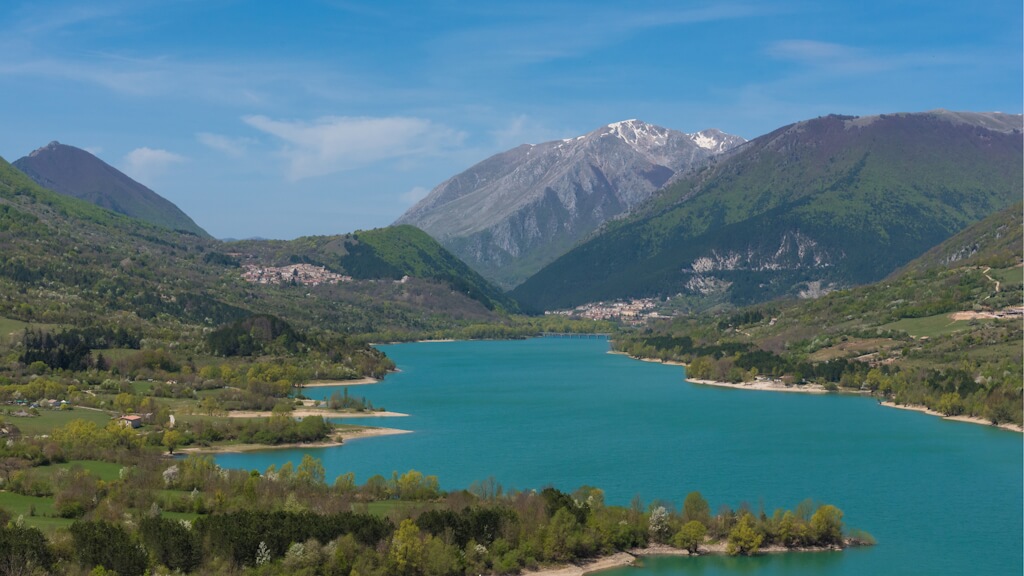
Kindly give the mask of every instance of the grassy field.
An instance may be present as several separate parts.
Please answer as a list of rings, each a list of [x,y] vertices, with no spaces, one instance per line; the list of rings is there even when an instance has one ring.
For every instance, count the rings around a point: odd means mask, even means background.
[[[17,332],[21,331],[26,327],[30,325],[21,321],[0,317],[0,337],[5,337]]]
[[[93,354],[102,354],[109,361],[118,361],[127,359],[135,355],[140,354],[138,350],[126,348],[109,348],[105,349],[99,349],[93,350]]]
[[[27,323],[22,321],[0,317],[0,342],[5,343],[9,343],[26,328],[33,330],[39,329],[46,331],[53,330],[59,326],[52,324]]]
[[[903,331],[916,338],[925,337],[931,338],[970,328],[968,321],[952,321],[946,313],[934,316],[919,318],[906,318],[878,327],[881,329]]]
[[[1024,282],[1024,268],[1018,267],[1010,267],[1012,268],[998,269],[993,269],[988,272],[988,275],[1002,284],[1009,286],[1015,285],[1019,285]]]
[[[818,350],[809,356],[808,360],[812,362],[826,362],[835,359],[861,355],[879,350],[887,350],[892,348],[896,344],[893,340],[886,338],[874,338],[870,339],[854,339],[826,348]]]
[[[120,472],[123,467],[119,464],[115,463],[91,460],[75,460],[69,462],[35,468],[35,470],[44,471],[55,472],[62,469],[70,469],[76,467],[81,467],[92,475],[107,482],[111,482],[120,479]]]
[[[393,512],[398,512],[404,514],[416,510],[424,510],[437,508],[437,505],[429,502],[396,500],[385,500],[353,505],[353,510],[359,512],[366,512],[381,517],[386,517]],[[365,507],[365,511],[360,509]]]
[[[56,513],[53,507],[54,501],[53,497],[33,497],[0,490],[0,508],[10,513],[13,519],[17,519],[19,515],[24,517],[24,521],[26,525],[37,528],[46,532],[51,532],[56,529],[70,526],[74,520],[55,517]]]
[[[99,426],[104,426],[111,420],[111,416],[105,412],[81,408],[71,410],[51,410],[43,409],[39,410],[39,416],[25,417],[17,417],[9,413],[1,415],[4,419],[18,427],[22,434],[31,436],[47,434],[55,428],[65,425],[73,420],[79,419],[94,422]],[[13,413],[17,408],[9,405],[6,409]]]

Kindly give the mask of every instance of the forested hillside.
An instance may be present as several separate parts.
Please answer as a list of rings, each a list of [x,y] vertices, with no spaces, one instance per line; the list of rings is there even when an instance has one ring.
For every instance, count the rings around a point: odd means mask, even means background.
[[[879,280],[967,226],[1020,199],[1023,182],[1019,162],[1024,152],[1020,116],[959,114],[938,112],[860,118],[829,116],[787,126],[752,141],[719,158],[706,169],[664,190],[629,218],[612,224],[510,292],[527,309],[540,310],[568,307],[591,301],[643,296],[687,294],[725,299],[742,305],[788,294],[810,294]]]
[[[1024,309],[1024,235],[1022,231],[1022,204],[1016,204],[970,227],[907,265],[904,269],[876,284],[835,292],[811,301],[779,300],[716,316],[676,320],[618,339],[616,347],[635,355],[688,362],[688,377],[731,382],[753,381],[760,377],[796,386],[818,383],[829,387],[868,391],[898,403],[925,405],[946,414],[978,416],[997,423],[1022,423],[1022,352]]]

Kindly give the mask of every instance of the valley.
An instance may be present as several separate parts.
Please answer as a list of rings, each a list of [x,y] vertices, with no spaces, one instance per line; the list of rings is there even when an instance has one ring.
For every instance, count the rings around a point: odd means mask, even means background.
[[[934,113],[863,118],[828,116],[781,128],[746,144],[714,131],[689,136],[635,121],[611,124],[586,136],[539,146],[608,167],[595,148],[570,153],[565,148],[612,145],[612,156],[637,153],[645,138],[658,144],[632,160],[651,187],[621,175],[617,190],[636,195],[603,201],[625,211],[593,211],[578,234],[534,236],[534,255],[462,261],[457,240],[409,224],[291,240],[222,240],[102,207],[109,199],[87,201],[39,186],[36,180],[0,161],[0,434],[4,445],[0,509],[13,511],[1,538],[37,538],[19,549],[40,568],[118,564],[128,574],[153,565],[216,574],[222,566],[252,571],[249,559],[265,553],[276,570],[297,565],[295,545],[317,551],[307,566],[394,573],[396,546],[405,539],[433,548],[408,560],[423,573],[505,573],[669,546],[751,557],[757,567],[775,562],[757,552],[871,544],[872,537],[836,520],[836,538],[824,541],[811,528],[810,503],[788,512],[772,503],[824,496],[897,549],[921,545],[905,536],[916,525],[906,511],[902,528],[877,519],[887,513],[864,503],[858,490],[834,486],[844,466],[737,485],[746,465],[771,469],[766,457],[805,467],[804,450],[821,455],[829,446],[791,446],[782,451],[745,451],[731,464],[720,449],[739,439],[759,446],[761,431],[777,424],[743,421],[780,416],[788,423],[773,435],[774,443],[820,434],[848,412],[842,454],[861,452],[862,474],[882,438],[912,438],[893,458],[935,470],[951,483],[974,481],[957,473],[986,474],[1002,485],[1018,484],[1010,456],[1024,423],[1021,376],[1024,272],[1019,172],[1009,168],[1022,153],[1019,116]],[[204,533],[237,529],[235,514],[276,514],[279,521],[336,526],[302,540],[261,527],[263,540],[221,544],[190,542],[185,534],[172,551],[151,537],[182,519]],[[663,499],[677,495],[662,469],[724,502],[739,502],[700,522],[708,532],[682,537],[688,518]],[[487,204],[482,193],[447,181],[410,213],[451,222],[476,221],[469,207]],[[1002,463],[954,469],[914,450],[914,442],[987,443]],[[457,545],[431,519],[497,515],[489,531]],[[828,567],[831,574],[900,565],[892,552],[846,551]],[[148,560],[107,557],[91,543],[133,537],[148,551]],[[550,175],[533,164],[532,147],[485,163]],[[650,156],[662,148],[689,151],[686,165]],[[710,438],[675,453],[656,439]],[[951,563],[950,555],[933,549],[899,557]],[[343,561],[325,546],[349,546],[356,558]],[[1004,553],[989,549],[994,567],[1014,564]],[[611,335],[611,338],[537,338],[545,334]],[[795,561],[796,570],[817,574],[817,561]],[[590,169],[554,164],[554,172],[578,175]],[[908,133],[929,132],[931,140],[909,146]],[[858,442],[857,430],[887,430]],[[913,495],[894,490],[887,507]],[[632,493],[653,500],[625,506]],[[645,425],[633,421],[649,411],[657,416]],[[691,459],[715,472],[693,473]]]

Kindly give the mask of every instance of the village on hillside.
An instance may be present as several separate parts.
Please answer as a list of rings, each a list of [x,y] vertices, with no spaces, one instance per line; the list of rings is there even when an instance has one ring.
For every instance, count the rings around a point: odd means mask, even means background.
[[[244,265],[243,278],[248,282],[260,284],[288,284],[318,286],[324,284],[334,284],[351,282],[353,277],[332,272],[324,267],[303,263],[279,267],[272,267],[249,264]]]
[[[646,324],[648,320],[670,318],[657,312],[658,300],[651,298],[642,298],[623,301],[607,302],[602,301],[584,304],[569,310],[546,311],[545,315],[560,315],[572,318],[582,318],[594,320],[606,320],[617,321],[634,326]]]

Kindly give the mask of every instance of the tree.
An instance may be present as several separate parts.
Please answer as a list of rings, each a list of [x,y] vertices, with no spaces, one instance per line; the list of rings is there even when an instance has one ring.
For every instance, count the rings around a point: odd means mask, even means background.
[[[756,530],[753,517],[750,513],[743,515],[730,532],[728,537],[727,552],[730,555],[742,555],[749,556],[757,553],[763,540],[763,535]]]
[[[418,527],[412,519],[405,519],[401,523],[392,540],[388,558],[394,569],[394,574],[407,575],[418,573],[423,562],[424,544],[420,537],[420,532]]]
[[[136,545],[132,534],[119,525],[102,521],[96,522],[79,522],[72,524],[70,530],[74,544],[74,549],[80,563],[86,567],[101,566],[106,567],[123,576],[141,576],[146,570],[148,563],[148,556],[145,549]]]
[[[173,570],[181,570],[185,572],[190,572],[198,567],[202,561],[202,543],[197,533],[192,531],[190,526],[181,521],[157,517],[146,517],[141,519],[139,526],[139,534],[148,549],[158,562]]]
[[[567,561],[573,557],[575,548],[574,535],[579,528],[579,524],[576,517],[569,509],[562,507],[556,511],[547,527],[544,539],[544,552],[546,557],[554,561]]]
[[[40,570],[48,572],[53,568],[54,558],[42,532],[35,528],[21,526],[19,521],[6,527],[0,526],[0,574],[15,576],[35,574]]]
[[[695,491],[688,494],[684,500],[682,520],[684,524],[693,521],[697,521],[703,524],[705,527],[709,525],[711,520],[710,507],[700,492]]]
[[[818,546],[842,545],[843,541],[842,529],[843,525],[842,520],[843,514],[841,510],[831,505],[823,505],[815,512],[810,521],[810,533],[813,540]]]
[[[305,454],[297,469],[296,480],[302,483],[318,486],[323,485],[325,481],[325,470],[321,461],[308,454]]]
[[[697,554],[699,547],[703,542],[707,531],[706,526],[697,520],[692,520],[684,525],[678,533],[672,538],[672,543],[674,547],[685,549],[691,554]]]
[[[950,392],[942,395],[939,400],[937,406],[937,411],[947,416],[954,416],[962,414],[964,411],[964,405],[963,400],[957,392]]]
[[[651,511],[648,524],[648,530],[652,537],[657,542],[664,542],[668,535],[669,527],[669,514],[664,506],[658,506]]]
[[[168,430],[164,432],[162,440],[162,445],[168,449],[169,454],[173,454],[175,449],[184,442],[184,436],[179,432],[175,430]]]

